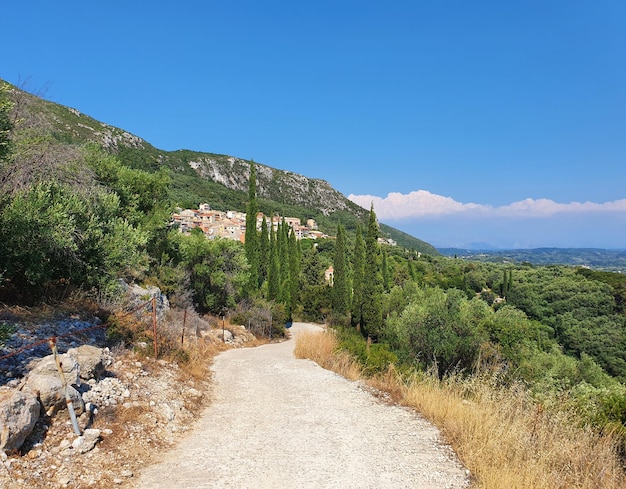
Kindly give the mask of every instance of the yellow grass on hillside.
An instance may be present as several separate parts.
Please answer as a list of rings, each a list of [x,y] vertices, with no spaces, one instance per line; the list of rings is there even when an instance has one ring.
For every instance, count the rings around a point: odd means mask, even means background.
[[[368,380],[374,387],[391,392],[394,399],[419,411],[438,427],[474,477],[473,487],[488,489],[570,488],[591,489],[620,489],[626,487],[626,477],[617,454],[615,442],[608,436],[601,436],[589,429],[581,427],[572,415],[551,412],[532,402],[527,392],[521,387],[503,389],[495,387],[486,379],[456,377],[441,382],[435,377],[427,375],[416,376],[404,382],[392,367],[386,374]],[[335,335],[330,333],[304,334],[296,339],[296,355],[300,358],[310,358],[325,368],[334,370],[343,375],[342,370],[349,364],[350,378],[358,378],[358,365],[346,353],[338,351]]]
[[[324,368],[335,372],[350,380],[358,380],[361,376],[361,369],[358,363],[346,352],[338,351],[337,346],[337,341],[333,332],[329,331],[324,333],[312,332],[302,332],[298,334],[294,351],[295,358],[307,358],[314,361]]]

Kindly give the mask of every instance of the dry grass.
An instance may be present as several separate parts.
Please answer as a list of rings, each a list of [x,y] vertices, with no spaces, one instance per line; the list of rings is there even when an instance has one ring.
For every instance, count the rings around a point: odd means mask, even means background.
[[[361,376],[361,369],[359,365],[347,352],[339,351],[337,347],[337,340],[332,332],[319,333],[313,332],[301,332],[296,338],[296,343],[294,351],[295,358],[307,358],[314,361],[324,368],[335,372],[351,380],[358,380]]]
[[[487,379],[450,379],[444,382],[428,377],[410,381],[404,403],[417,409],[440,428],[457,453],[476,478],[475,487],[486,488],[599,488],[614,489],[626,487],[626,479],[618,457],[615,440],[608,436],[601,436],[588,428],[584,428],[571,413],[548,411],[530,400],[528,394],[523,388],[515,387],[503,390],[493,387]]]
[[[587,428],[581,427],[577,419],[567,412],[548,410],[530,400],[528,393],[522,387],[498,388],[487,379],[472,378],[468,379],[454,378],[441,382],[434,376],[420,375],[404,381],[391,367],[386,373],[367,380],[370,385],[390,393],[394,400],[415,408],[440,428],[444,436],[473,475],[473,487],[484,489],[553,489],[557,488],[604,489],[626,488],[626,476],[617,454],[615,441],[609,436],[602,436]],[[338,352],[336,339],[333,333],[302,334],[297,338],[296,355],[300,358],[308,358],[343,375],[342,368],[350,363],[344,352]],[[359,378],[358,367],[352,359],[349,378]]]

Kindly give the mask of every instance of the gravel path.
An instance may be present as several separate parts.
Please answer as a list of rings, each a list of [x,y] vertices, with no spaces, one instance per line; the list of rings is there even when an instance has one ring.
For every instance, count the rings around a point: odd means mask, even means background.
[[[252,488],[256,489],[271,488],[462,488],[468,486],[467,475],[450,449],[440,443],[437,429],[407,409],[382,403],[360,386],[320,367],[312,361],[295,359],[293,355],[294,340],[250,349],[233,349],[219,355],[214,364],[214,402],[203,414],[193,432],[160,462],[145,469],[135,482],[137,488]],[[292,334],[320,327],[303,323],[293,323]]]

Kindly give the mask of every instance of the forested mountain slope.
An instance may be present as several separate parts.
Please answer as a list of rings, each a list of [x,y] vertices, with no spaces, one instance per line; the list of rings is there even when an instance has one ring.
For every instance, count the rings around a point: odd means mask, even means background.
[[[171,180],[168,192],[171,203],[184,208],[197,206],[200,202],[207,202],[217,210],[245,210],[250,167],[250,161],[232,156],[199,152],[189,150],[165,151],[156,148],[142,138],[97,120],[72,108],[60,105],[12,87],[10,95],[16,106],[17,118],[48,133],[70,152],[72,147],[94,142],[118,158],[123,165],[150,172],[167,171]],[[261,211],[268,213],[277,212],[284,216],[294,216],[303,219],[314,218],[319,224],[321,229],[329,234],[335,234],[338,223],[343,223],[349,233],[355,229],[358,221],[365,223],[368,211],[350,201],[324,180],[310,178],[288,171],[276,169],[257,162],[257,189]],[[407,248],[433,255],[439,255],[438,251],[431,245],[386,225],[381,225],[381,232]]]

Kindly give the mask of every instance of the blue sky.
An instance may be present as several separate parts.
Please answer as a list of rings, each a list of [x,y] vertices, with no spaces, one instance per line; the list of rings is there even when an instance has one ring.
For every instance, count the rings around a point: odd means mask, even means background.
[[[626,248],[626,2],[601,0],[447,1],[290,0],[160,1],[57,2],[24,0],[3,5],[0,77],[34,91],[44,89],[47,98],[124,129],[165,150],[188,149],[227,154],[329,181],[335,188],[367,208],[372,201],[380,220],[439,246],[539,247],[544,246]]]

